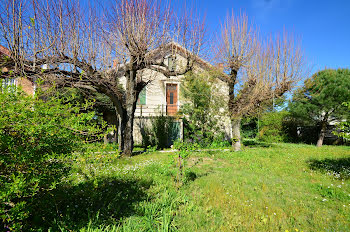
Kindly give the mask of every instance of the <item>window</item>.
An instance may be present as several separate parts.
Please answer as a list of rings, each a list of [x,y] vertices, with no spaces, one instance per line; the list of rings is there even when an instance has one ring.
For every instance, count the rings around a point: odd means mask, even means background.
[[[170,104],[174,104],[174,93],[172,92],[170,92]]]
[[[173,56],[169,56],[168,59],[168,67],[170,71],[174,71],[176,67],[176,65],[175,58]]]
[[[137,103],[139,105],[146,105],[146,88],[142,88],[144,89],[139,93],[139,95]]]

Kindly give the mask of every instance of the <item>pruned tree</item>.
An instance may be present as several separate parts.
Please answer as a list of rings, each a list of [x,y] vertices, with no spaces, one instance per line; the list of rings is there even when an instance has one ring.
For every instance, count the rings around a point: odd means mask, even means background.
[[[2,40],[11,52],[11,60],[14,64],[12,74],[16,76],[24,76],[28,78],[40,78],[59,87],[74,87],[87,89],[105,94],[110,98],[118,113],[120,136],[119,146],[123,154],[131,155],[133,148],[133,128],[134,114],[138,97],[141,90],[157,76],[144,73],[161,73],[168,77],[183,74],[192,69],[203,42],[205,29],[203,21],[199,20],[191,12],[184,10],[181,16],[171,10],[171,4],[157,0],[120,0],[110,1],[108,7],[104,8],[98,2],[91,2],[84,4],[71,0],[55,0],[25,2],[18,0],[5,0],[1,7],[0,26]],[[165,58],[169,53],[169,49],[174,55],[180,52],[186,61],[182,66],[178,65],[175,69],[166,65]]]
[[[295,83],[302,77],[304,61],[298,42],[294,41],[293,37],[285,33],[282,36],[272,37],[265,41],[261,41],[257,30],[254,25],[250,24],[248,18],[244,13],[239,16],[229,16],[223,24],[217,50],[217,57],[219,61],[224,64],[224,69],[228,75],[218,77],[228,85],[228,108],[231,121],[233,142],[233,146],[236,151],[241,150],[241,145],[240,126],[242,117],[248,116],[257,113],[259,108],[271,99],[280,97],[292,88]]]

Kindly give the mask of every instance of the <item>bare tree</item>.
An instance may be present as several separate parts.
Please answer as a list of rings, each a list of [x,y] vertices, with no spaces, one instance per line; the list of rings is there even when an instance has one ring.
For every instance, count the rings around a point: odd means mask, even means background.
[[[34,0],[26,4],[19,0],[1,0],[5,2],[1,5],[0,27],[2,40],[11,52],[11,59],[14,63],[13,75],[31,78],[41,78],[60,87],[68,86],[88,89],[105,94],[110,98],[118,113],[120,134],[119,147],[123,154],[131,155],[133,148],[133,123],[136,104],[140,91],[154,79],[149,77],[145,78],[143,74],[145,70],[151,70],[169,77],[179,75],[191,70],[203,43],[205,29],[203,22],[185,9],[181,15],[177,15],[171,8],[170,3],[166,3],[159,0],[119,0],[111,1],[109,7],[104,8],[97,2],[91,2],[87,5],[71,0]],[[171,50],[174,55],[179,53],[187,59],[181,68],[174,69],[166,65],[165,58]]]
[[[303,74],[303,57],[298,43],[295,43],[293,37],[285,33],[281,36],[272,37],[265,41],[261,41],[257,30],[254,26],[249,24],[248,17],[243,14],[237,17],[234,16],[228,17],[222,28],[221,36],[217,52],[217,56],[224,65],[225,71],[229,74],[219,78],[227,84],[229,90],[228,95],[228,106],[231,122],[233,142],[233,146],[236,151],[241,150],[241,143],[240,126],[242,117],[258,113],[259,108],[267,101],[280,97],[292,88],[295,83],[300,80]]]

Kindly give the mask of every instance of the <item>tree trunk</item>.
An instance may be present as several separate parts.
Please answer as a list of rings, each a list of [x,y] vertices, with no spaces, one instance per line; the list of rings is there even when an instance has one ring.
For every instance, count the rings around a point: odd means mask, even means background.
[[[133,137],[133,127],[134,117],[134,113],[130,114],[129,112],[129,114],[125,111],[124,115],[121,117],[120,130],[119,150],[123,156],[131,156],[132,154],[134,144]]]
[[[241,118],[236,116],[235,113],[235,107],[234,102],[235,104],[235,87],[237,75],[237,71],[233,69],[232,69],[230,74],[231,78],[231,80],[226,84],[228,84],[229,90],[228,97],[229,95],[228,103],[228,107],[230,115],[231,121],[232,144],[234,151],[240,151],[241,149],[241,141],[240,130]]]
[[[118,119],[118,123],[117,138],[118,148],[120,153],[122,153],[123,152],[122,147],[125,147],[121,145],[124,144],[124,143],[122,139],[122,120],[120,114],[117,115]]]
[[[240,151],[241,149],[241,139],[240,130],[241,122],[241,118],[234,118],[236,119],[231,119],[232,135],[232,146],[235,152],[236,151]]]
[[[321,147],[323,144],[323,142],[325,137],[327,126],[327,120],[323,120],[321,124],[321,129],[317,143],[317,147]]]
[[[120,117],[121,121],[120,127],[121,137],[119,147],[122,155],[127,156],[131,156],[132,154],[134,144],[133,137],[133,131],[134,115],[136,108],[136,104],[139,92],[136,89],[136,72],[137,74],[136,68],[127,72],[126,77],[126,84],[125,107]]]

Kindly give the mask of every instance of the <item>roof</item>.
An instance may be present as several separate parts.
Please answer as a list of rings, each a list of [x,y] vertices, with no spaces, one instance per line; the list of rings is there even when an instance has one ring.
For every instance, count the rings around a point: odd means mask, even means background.
[[[0,46],[0,55],[3,55],[10,56],[10,50],[5,47],[1,45]]]
[[[215,70],[219,73],[219,76],[226,76],[228,75],[223,72],[222,67],[217,67],[211,64],[197,55],[194,54],[190,51],[182,46],[178,43],[174,42],[170,42],[167,44],[163,46],[165,47],[161,48],[157,48],[147,53],[147,56],[151,57],[154,59],[159,59],[170,54],[174,53],[174,52],[184,57],[185,58],[190,54],[191,54],[194,61],[195,62],[204,70],[210,71]],[[113,62],[113,67],[116,67],[118,64],[115,59]],[[124,64],[119,64],[119,68],[124,66]],[[219,79],[223,79],[221,78],[219,77]]]
[[[211,69],[215,67],[208,62],[201,58],[197,55],[194,54],[190,51],[182,46],[178,43],[174,42],[171,42],[166,45],[164,51],[167,51],[167,54],[174,52],[186,58],[187,54],[189,54],[193,55],[194,61],[198,64],[204,69]],[[161,58],[158,56],[161,56],[165,54],[159,53],[160,48],[157,48],[150,52],[151,55],[155,54],[154,58]]]

